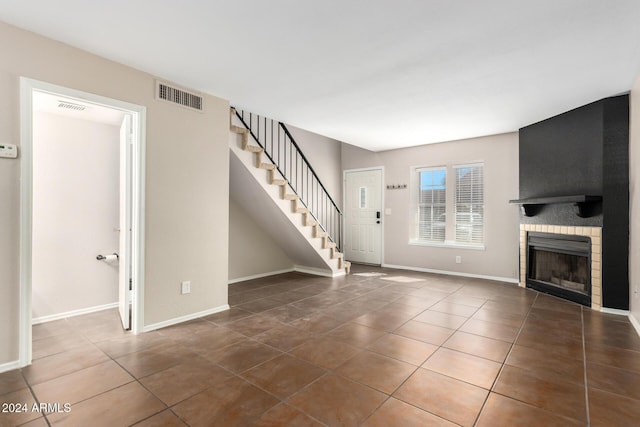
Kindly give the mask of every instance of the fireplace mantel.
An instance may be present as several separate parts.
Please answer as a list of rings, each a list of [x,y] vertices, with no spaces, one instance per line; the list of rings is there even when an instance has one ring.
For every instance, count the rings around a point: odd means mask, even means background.
[[[509,204],[520,204],[523,210],[524,215],[528,217],[535,216],[538,212],[541,206],[549,204],[566,204],[573,203],[576,208],[576,215],[583,218],[589,217],[591,215],[591,211],[590,207],[594,204],[602,201],[602,196],[584,195],[570,195],[568,196],[560,196],[548,197],[530,198],[510,200]]]

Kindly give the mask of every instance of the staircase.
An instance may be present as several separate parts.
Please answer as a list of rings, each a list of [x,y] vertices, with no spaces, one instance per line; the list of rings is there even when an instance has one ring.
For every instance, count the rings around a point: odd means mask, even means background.
[[[344,255],[341,251],[342,214],[328,193],[284,124],[249,113],[238,112],[233,106],[230,110],[230,130],[241,137],[239,141],[230,141],[230,148],[245,165],[258,181],[264,180],[265,190],[270,193],[276,204],[288,204],[286,213],[310,246],[317,252],[332,275],[349,274],[351,263],[344,260]],[[262,169],[267,174],[259,174]]]

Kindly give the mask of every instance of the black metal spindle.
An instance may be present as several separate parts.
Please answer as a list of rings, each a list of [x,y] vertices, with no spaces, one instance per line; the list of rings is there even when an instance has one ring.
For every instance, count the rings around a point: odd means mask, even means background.
[[[264,151],[269,160],[275,165],[278,172],[287,180],[292,191],[299,196],[303,205],[307,207],[313,217],[336,245],[338,250],[342,250],[342,213],[322,183],[284,124],[275,121],[250,112],[248,114],[248,126],[246,122],[247,112],[236,110],[236,116],[249,131],[252,138]],[[274,126],[277,126],[277,139],[274,145]]]
[[[292,154],[292,149],[291,144],[288,144],[289,148],[289,153],[290,165],[289,175],[291,178],[292,174],[292,167],[293,163]],[[288,137],[287,140],[286,138],[287,142],[288,142]]]
[[[307,166],[307,171],[306,175],[307,179],[307,187],[306,185],[307,193],[307,200],[309,197],[309,166]]]

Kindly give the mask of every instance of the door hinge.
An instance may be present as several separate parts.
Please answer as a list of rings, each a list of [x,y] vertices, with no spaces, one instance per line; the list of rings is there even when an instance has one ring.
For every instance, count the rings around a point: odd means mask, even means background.
[[[129,290],[132,291],[132,280],[130,277],[129,282]]]

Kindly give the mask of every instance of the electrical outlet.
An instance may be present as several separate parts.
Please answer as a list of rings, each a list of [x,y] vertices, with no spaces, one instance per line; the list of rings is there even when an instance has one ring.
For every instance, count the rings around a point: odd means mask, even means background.
[[[187,294],[191,293],[191,282],[189,281],[184,281],[182,282],[181,283],[181,294]]]
[[[459,264],[463,261],[461,261],[461,256],[456,256],[455,261],[458,265]]]

